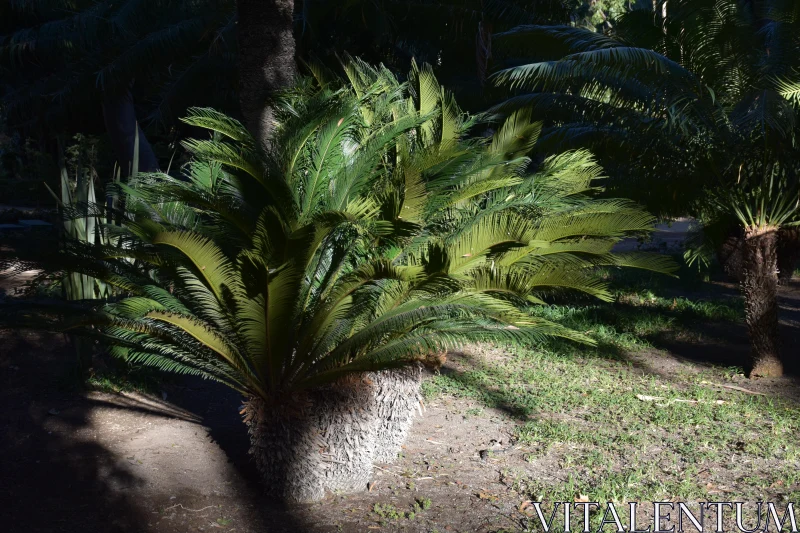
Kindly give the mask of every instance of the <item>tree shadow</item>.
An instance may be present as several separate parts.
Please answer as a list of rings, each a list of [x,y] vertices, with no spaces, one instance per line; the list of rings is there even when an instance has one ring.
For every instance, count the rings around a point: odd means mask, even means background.
[[[751,364],[751,348],[746,325],[741,321],[734,322],[712,321],[701,321],[687,325],[685,332],[663,331],[645,337],[655,347],[669,352],[680,359],[700,365],[730,367],[736,367],[748,370]],[[782,358],[785,375],[789,377],[800,377],[800,360],[796,355],[796,346],[800,345],[800,301],[797,294],[791,295],[784,294],[779,297],[779,332],[781,339]]]
[[[714,271],[711,281],[703,281],[694,273],[687,271],[683,265],[680,278],[668,278],[645,272],[623,271],[614,275],[611,280],[612,286],[623,291],[648,290],[665,299],[686,299],[733,306],[739,309],[740,316],[736,321],[718,321],[662,308],[654,312],[643,307],[624,306],[618,302],[609,307],[623,315],[634,316],[638,320],[645,320],[648,314],[658,314],[678,321],[681,327],[674,331],[662,331],[641,336],[655,347],[664,350],[685,361],[708,366],[738,367],[748,370],[750,363],[750,344],[744,318],[742,295],[737,284],[728,280],[721,271]],[[783,361],[785,374],[796,377],[800,375],[800,358],[796,357],[794,347],[800,343],[800,280],[795,279],[780,288],[778,298]],[[611,325],[617,322],[612,312],[605,317]]]
[[[146,518],[132,495],[141,482],[123,458],[116,456],[93,439],[90,418],[91,404],[65,391],[62,382],[64,373],[74,359],[69,345],[59,336],[17,331],[2,331],[0,335],[0,381],[2,385],[0,392],[0,448],[3,458],[0,462],[0,506],[3,510],[4,532],[143,531],[139,524]]]
[[[658,296],[652,296],[652,304],[627,301],[623,298],[613,303],[584,306],[560,302],[569,311],[555,320],[580,332],[592,330],[598,342],[596,346],[584,346],[568,340],[552,339],[537,347],[537,351],[549,352],[553,357],[575,360],[600,359],[631,366],[646,374],[673,381],[680,376],[706,368],[710,370],[747,368],[750,358],[750,347],[741,299],[736,287],[730,284],[716,285],[709,287],[700,286],[694,291],[658,290]],[[519,402],[512,388],[497,387],[488,382],[514,382],[514,376],[503,369],[503,365],[472,353],[459,351],[448,353],[448,364],[439,371],[458,387],[478,398],[482,403],[518,420],[526,420],[532,415],[532,408]],[[800,402],[798,358],[794,356],[795,347],[800,343],[800,283],[796,282],[790,287],[781,290],[780,311],[786,378],[765,382],[741,383],[746,388],[754,388],[758,393]],[[704,307],[705,303],[718,304],[724,307]],[[680,298],[691,299],[693,303],[681,303]],[[488,380],[481,375],[493,378]]]
[[[199,417],[201,425],[208,428],[208,437],[225,452],[228,461],[234,468],[246,488],[245,493],[240,493],[244,498],[243,504],[255,510],[261,523],[266,531],[291,533],[314,530],[314,525],[306,514],[304,505],[290,505],[265,495],[265,490],[254,461],[249,454],[250,442],[247,427],[239,414],[243,405],[243,399],[240,394],[221,384],[193,376],[186,376],[177,382],[165,388],[172,404]]]
[[[173,531],[176,524],[163,523],[154,502],[161,499],[169,502],[169,494],[163,494],[137,471],[142,466],[134,459],[109,449],[98,436],[105,424],[113,423],[113,410],[137,413],[143,420],[187,422],[209,426],[211,437],[231,459],[247,490],[236,492],[242,500],[235,505],[248,508],[246,524],[240,524],[240,531],[296,532],[313,530],[302,508],[285,508],[267,500],[247,454],[247,430],[237,415],[238,398],[228,390],[200,380],[190,380],[185,391],[166,400],[135,394],[83,393],[68,385],[75,358],[71,346],[62,336],[37,332],[0,330],[0,455],[0,507],[3,511],[3,530],[13,533],[62,532],[152,532]]]

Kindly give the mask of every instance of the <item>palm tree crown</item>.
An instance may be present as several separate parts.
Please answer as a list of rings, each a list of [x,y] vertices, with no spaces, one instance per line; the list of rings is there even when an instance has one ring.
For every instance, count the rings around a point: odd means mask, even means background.
[[[573,28],[534,26],[519,27],[499,37],[507,47],[516,51],[561,50],[564,55],[556,60],[528,64],[501,72],[497,80],[523,92],[502,105],[505,110],[524,106],[533,110],[535,117],[548,120],[544,147],[588,146],[604,156],[604,163],[624,178],[617,185],[660,211],[682,212],[708,187],[741,196],[735,202],[755,209],[761,195],[776,200],[776,193],[768,194],[762,187],[768,175],[780,174],[793,191],[795,186],[797,119],[791,99],[800,80],[800,21],[791,2],[744,2],[737,0],[661,2],[654,10],[633,10],[621,19],[612,38]],[[632,181],[647,180],[648,187],[631,187]],[[785,210],[776,206],[774,217],[779,223]]]
[[[524,154],[535,143],[541,128],[524,111],[509,118],[491,140],[468,140],[463,132],[475,122],[463,116],[428,68],[415,69],[404,85],[386,70],[351,61],[345,65],[349,83],[310,80],[286,92],[277,111],[276,148],[265,154],[240,123],[210,109],[195,109],[185,121],[212,131],[212,138],[185,141],[194,158],[179,180],[166,175],[149,175],[121,188],[128,195],[126,223],[115,231],[116,246],[74,246],[59,268],[84,272],[115,286],[122,297],[72,321],[71,329],[103,337],[114,353],[130,361],[219,380],[246,394],[277,402],[286,400],[293,392],[331,382],[348,373],[399,366],[471,340],[535,343],[550,334],[588,342],[584,336],[532,315],[529,309],[557,290],[578,290],[606,300],[611,295],[595,273],[597,265],[633,266],[669,272],[672,264],[662,256],[614,254],[611,247],[623,237],[652,230],[653,218],[628,201],[596,199],[592,183],[601,173],[588,151],[569,152],[546,160],[537,170]]]
[[[569,27],[523,26],[502,35],[507,46],[534,52],[546,45],[565,54],[560,59],[526,64],[499,72],[498,81],[521,92],[497,108],[506,112],[522,108],[549,123],[542,146],[557,147],[587,146],[605,155],[603,162],[618,176],[615,187],[665,213],[692,214],[703,220],[709,237],[715,227],[728,231],[738,225],[747,259],[743,274],[748,322],[756,354],[772,361],[761,370],[766,373],[780,373],[777,357],[777,323],[775,246],[777,229],[796,224],[800,198],[800,151],[798,144],[797,90],[800,85],[800,14],[797,3],[780,0],[747,1],[741,0],[665,0],[654,3],[653,10],[634,10],[621,19],[613,38]]]

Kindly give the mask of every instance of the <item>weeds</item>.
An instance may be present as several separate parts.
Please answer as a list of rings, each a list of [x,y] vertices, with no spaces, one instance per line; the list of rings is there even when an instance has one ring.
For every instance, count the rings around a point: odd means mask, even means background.
[[[411,506],[409,511],[404,511],[400,510],[395,506],[391,504],[384,504],[378,503],[374,504],[372,511],[381,519],[394,521],[399,520],[413,520],[422,512],[430,509],[432,502],[429,498],[420,498],[415,500]]]

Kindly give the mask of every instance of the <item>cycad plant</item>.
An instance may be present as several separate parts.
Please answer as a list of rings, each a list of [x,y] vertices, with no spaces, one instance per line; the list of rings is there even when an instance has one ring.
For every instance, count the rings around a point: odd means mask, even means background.
[[[752,375],[776,376],[782,373],[778,339],[776,246],[779,230],[797,224],[800,162],[797,109],[792,102],[800,82],[800,14],[797,3],[780,0],[753,2],[741,0],[658,0],[651,9],[635,10],[621,18],[612,37],[568,27],[520,27],[500,37],[517,55],[521,49],[539,61],[501,71],[497,80],[519,92],[501,106],[506,112],[524,107],[548,123],[542,145],[561,148],[583,146],[605,155],[602,162],[618,176],[617,189],[664,212],[691,213],[709,225],[732,220],[738,227],[742,245],[742,289],[746,306],[746,318],[753,349]],[[547,51],[561,54],[548,62]]]
[[[595,199],[592,184],[601,171],[586,151],[555,156],[536,167],[523,154],[536,140],[540,127],[521,112],[505,122],[493,139],[468,140],[463,131],[474,123],[464,117],[427,68],[414,70],[405,85],[388,72],[351,60],[344,66],[349,82],[310,80],[287,92],[280,101],[274,146],[265,153],[240,123],[209,109],[194,109],[185,122],[211,130],[211,138],[185,141],[194,158],[179,180],[166,175],[146,176],[120,188],[128,195],[126,222],[117,232],[119,245],[102,249],[76,246],[59,267],[86,272],[115,286],[126,296],[71,320],[67,328],[100,337],[114,354],[131,362],[214,379],[242,393],[246,399],[242,413],[251,433],[251,452],[272,493],[290,500],[318,500],[326,490],[357,490],[366,486],[374,461],[392,459],[406,435],[417,400],[421,362],[467,342],[534,343],[553,335],[590,343],[584,336],[531,314],[553,291],[578,290],[607,300],[611,297],[594,270],[601,265],[635,266],[668,272],[671,262],[659,256],[612,254],[612,246],[624,236],[652,230],[653,218],[628,201]]]

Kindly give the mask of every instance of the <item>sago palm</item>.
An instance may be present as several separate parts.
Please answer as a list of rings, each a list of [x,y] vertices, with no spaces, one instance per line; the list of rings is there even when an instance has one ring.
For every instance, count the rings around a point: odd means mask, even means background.
[[[499,108],[507,111],[524,108],[548,124],[542,143],[551,148],[585,146],[605,155],[602,161],[619,176],[616,188],[665,212],[692,212],[710,223],[718,219],[736,220],[742,235],[743,264],[742,283],[748,328],[753,347],[752,375],[780,375],[782,371],[778,343],[776,242],[779,229],[797,223],[800,156],[796,107],[790,102],[800,83],[800,15],[797,3],[775,0],[756,2],[733,0],[672,0],[655,2],[653,10],[636,10],[624,16],[612,37],[568,27],[520,27],[500,37],[511,49],[544,59],[548,51],[560,51],[560,57],[514,67],[500,73],[497,80],[519,92]]]
[[[243,413],[251,431],[252,451],[273,492],[293,500],[317,499],[328,489],[351,490],[364,487],[374,461],[396,453],[411,418],[398,409],[415,405],[414,363],[464,343],[482,341],[534,344],[554,334],[588,343],[584,336],[532,315],[530,307],[542,303],[553,290],[579,290],[604,299],[611,297],[594,270],[601,265],[635,266],[665,271],[672,265],[659,256],[612,254],[612,246],[623,237],[652,230],[653,218],[627,201],[595,199],[591,183],[601,172],[587,152],[570,152],[535,166],[523,154],[536,141],[540,128],[523,112],[506,121],[492,140],[468,140],[463,133],[470,124],[428,69],[415,69],[405,85],[388,72],[353,61],[346,64],[348,84],[334,80],[308,81],[282,96],[273,149],[266,154],[240,123],[211,110],[195,110],[186,121],[213,131],[211,138],[184,143],[195,156],[180,180],[166,175],[148,176],[122,188],[128,195],[126,224],[116,230],[118,246],[73,246],[69,255],[56,258],[59,269],[87,273],[119,288],[126,296],[71,320],[70,329],[101,337],[115,354],[131,362],[199,375],[225,383],[248,398]],[[402,367],[400,388],[385,370]]]

